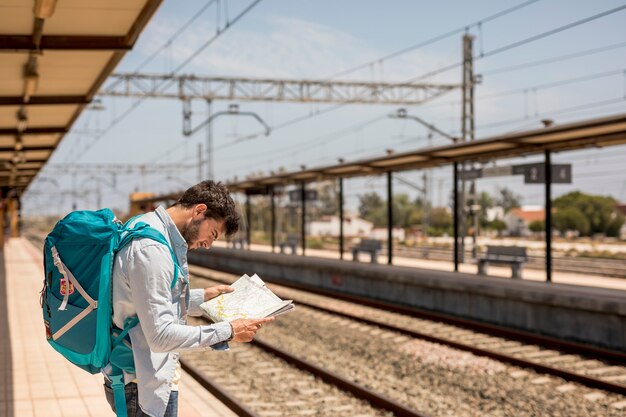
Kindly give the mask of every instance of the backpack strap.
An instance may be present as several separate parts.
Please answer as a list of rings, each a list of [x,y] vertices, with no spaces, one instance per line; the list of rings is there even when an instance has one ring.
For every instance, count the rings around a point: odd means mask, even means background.
[[[117,417],[127,417],[127,412],[125,395],[124,370],[132,366],[133,361],[131,348],[124,346],[118,347],[127,335],[129,331],[139,323],[138,316],[126,318],[124,328],[112,342],[112,356],[116,356],[111,358],[111,373],[109,377],[111,381],[111,387],[113,390],[116,413]],[[124,350],[119,351],[120,347]],[[115,354],[116,350],[119,353]]]
[[[124,377],[123,372],[120,368],[112,367],[112,373],[108,376],[111,380],[111,387],[113,391],[116,414],[117,417],[128,417],[127,414],[125,391]]]
[[[121,239],[117,246],[116,252],[120,250],[134,239],[141,238],[148,238],[158,242],[164,245],[168,248],[174,264],[174,277],[171,286],[172,290],[177,282],[179,275],[183,275],[181,266],[179,265],[178,260],[166,238],[157,230],[151,227],[146,222],[138,222],[132,227],[127,226],[137,215],[128,221],[124,227],[125,231],[124,235]]]

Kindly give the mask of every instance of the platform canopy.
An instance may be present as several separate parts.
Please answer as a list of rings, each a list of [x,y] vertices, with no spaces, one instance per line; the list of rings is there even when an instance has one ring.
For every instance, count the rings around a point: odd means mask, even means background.
[[[347,160],[339,164],[318,167],[228,183],[230,191],[251,194],[268,192],[269,187],[296,183],[317,181],[341,177],[351,177],[381,174],[390,171],[399,171],[435,167],[466,161],[488,162],[501,158],[516,157],[543,152],[544,150],[557,151],[570,150],[590,146],[599,147],[626,144],[626,114],[589,120],[497,136],[471,141],[451,143],[443,146],[428,148],[420,148],[409,152],[395,153],[381,157],[351,161]]]
[[[66,133],[125,54],[131,48],[163,0],[0,0],[0,185],[4,198],[12,189],[20,192],[26,189],[41,168],[48,160]]]

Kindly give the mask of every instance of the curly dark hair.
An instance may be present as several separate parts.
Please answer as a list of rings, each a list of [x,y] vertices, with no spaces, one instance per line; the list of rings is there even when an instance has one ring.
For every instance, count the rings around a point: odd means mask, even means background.
[[[205,180],[187,189],[179,199],[173,206],[181,206],[185,208],[190,208],[197,204],[204,204],[208,207],[205,213],[205,217],[219,221],[225,221],[225,235],[229,236],[237,232],[239,228],[240,217],[232,198],[227,187],[220,182],[215,182],[211,180]]]

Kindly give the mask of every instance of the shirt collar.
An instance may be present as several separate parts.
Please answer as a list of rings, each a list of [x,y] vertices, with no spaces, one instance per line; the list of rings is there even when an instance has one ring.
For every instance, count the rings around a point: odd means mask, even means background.
[[[154,211],[161,220],[165,226],[170,238],[172,245],[178,247],[183,247],[187,250],[187,244],[182,235],[174,223],[170,215],[163,206],[160,206]]]

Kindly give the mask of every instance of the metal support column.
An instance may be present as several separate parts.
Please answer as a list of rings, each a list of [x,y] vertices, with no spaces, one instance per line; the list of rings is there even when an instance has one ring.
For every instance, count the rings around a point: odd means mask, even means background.
[[[271,201],[271,239],[272,253],[276,252],[275,251],[276,239],[276,218],[275,195],[275,188],[272,186],[270,194]]]
[[[206,127],[207,131],[206,157],[207,159],[206,163],[207,169],[207,173],[206,178],[210,180],[214,180],[213,151],[213,133],[212,122],[208,122]],[[207,99],[207,120],[211,120],[212,116],[212,101]]]
[[[19,199],[14,197],[9,199],[9,209],[10,231],[10,237],[20,237],[19,212],[20,208],[19,207]]]
[[[545,150],[545,162],[544,166],[545,172],[545,226],[546,260],[546,281],[551,283],[552,277],[552,249],[551,245],[552,241],[552,213],[551,190],[552,177],[551,162],[551,155],[550,150]]]
[[[393,179],[391,171],[387,171],[387,215],[388,237],[388,264],[391,265],[392,264],[393,250],[393,198],[392,183]]]
[[[5,202],[0,200],[0,250],[4,248],[5,236]],[[0,198],[2,197],[0,194]]]
[[[339,194],[338,198],[339,202],[339,245],[340,259],[343,260],[344,256],[344,208],[343,183],[343,178],[340,177],[338,180],[339,182]]]
[[[454,271],[458,273],[459,267],[459,216],[458,185],[458,164],[456,161],[453,165],[453,229],[454,241],[453,245],[454,257]]]
[[[302,208],[301,217],[301,229],[302,251],[302,255],[305,256],[306,244],[306,185],[303,181],[301,184],[301,210]]]
[[[246,194],[245,208],[246,214],[246,225],[247,223],[246,232],[246,240],[247,248],[250,249],[251,247],[251,231],[252,227],[251,208],[250,195]]]

